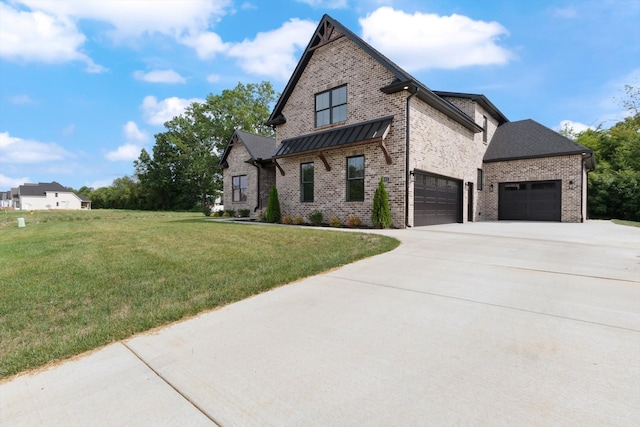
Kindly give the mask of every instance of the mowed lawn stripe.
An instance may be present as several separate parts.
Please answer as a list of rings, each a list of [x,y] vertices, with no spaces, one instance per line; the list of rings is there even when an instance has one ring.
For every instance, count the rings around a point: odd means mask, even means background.
[[[283,284],[396,248],[399,241],[384,236],[293,227],[277,227],[205,221],[201,214],[95,210],[70,214],[63,212],[39,212],[26,216],[27,228],[18,228],[15,224],[19,213],[4,214],[0,226],[0,379],[81,353],[200,312],[234,302]]]

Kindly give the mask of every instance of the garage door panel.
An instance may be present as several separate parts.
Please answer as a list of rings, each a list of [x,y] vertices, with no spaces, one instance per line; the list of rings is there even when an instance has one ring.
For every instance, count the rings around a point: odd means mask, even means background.
[[[414,225],[417,226],[441,224],[458,222],[460,217],[461,197],[459,181],[444,177],[434,176],[424,173],[416,172],[414,176]]]
[[[499,183],[499,220],[506,220],[554,221],[561,221],[561,181],[556,180],[552,181],[530,181],[514,183]]]

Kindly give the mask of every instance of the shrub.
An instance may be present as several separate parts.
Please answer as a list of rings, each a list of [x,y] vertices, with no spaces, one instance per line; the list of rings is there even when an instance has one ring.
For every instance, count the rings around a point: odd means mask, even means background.
[[[371,215],[371,220],[374,226],[380,228],[387,228],[391,226],[391,219],[387,193],[384,184],[383,178],[381,177],[377,188],[374,195],[373,203],[373,207]]]
[[[250,216],[250,209],[240,209],[239,212],[239,217],[245,218]]]
[[[266,222],[266,216],[264,211],[260,211],[257,216],[257,220],[261,222]]]
[[[332,227],[341,227],[342,225],[342,224],[340,219],[336,217],[332,217],[329,222],[329,225]]]
[[[206,205],[202,207],[202,211],[204,215],[208,217],[212,214],[210,206]]]
[[[282,218],[282,224],[292,224],[292,220],[291,216],[287,215],[284,215]]]
[[[270,223],[277,223],[281,221],[281,215],[280,206],[277,189],[275,186],[272,186],[270,192],[266,210],[266,221]]]
[[[321,224],[323,219],[323,213],[319,211],[315,211],[310,214],[309,214],[308,218],[312,224],[316,225],[320,225]]]
[[[347,220],[347,226],[352,228],[356,228],[361,226],[362,225],[362,221],[361,220],[358,216],[354,215],[350,215]]]
[[[228,210],[225,210],[226,217],[235,217],[236,215],[236,211],[232,209]]]
[[[304,221],[302,217],[298,216],[293,219],[293,224],[296,225],[300,225],[304,223]]]
[[[225,211],[222,215],[223,218],[227,218],[231,217],[231,216],[228,211]]]

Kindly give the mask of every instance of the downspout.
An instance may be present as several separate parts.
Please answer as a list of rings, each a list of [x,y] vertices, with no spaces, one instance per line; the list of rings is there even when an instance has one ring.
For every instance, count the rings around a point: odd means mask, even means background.
[[[417,95],[419,88],[415,87],[415,92],[409,94],[409,95],[406,99],[406,125],[405,123],[406,131],[406,145],[405,149],[406,153],[405,166],[406,175],[405,180],[405,227],[410,229],[409,220],[409,189],[411,180],[410,165],[410,101],[413,96]],[[406,87],[407,91],[410,87]]]
[[[581,222],[584,222],[588,218],[588,206],[584,205],[584,211],[587,215],[586,219],[584,214],[582,208],[584,201],[584,193],[585,195],[584,187],[586,184],[587,188],[587,195],[588,193],[588,175],[591,170],[587,170],[586,177],[586,183],[584,179],[583,179],[586,159],[590,159],[595,155],[592,151],[589,156],[582,158],[581,166],[582,170],[581,175]],[[588,203],[588,197],[587,200]]]
[[[261,207],[260,188],[260,179],[261,175],[260,173],[261,167],[259,166],[257,161],[253,160],[250,162],[257,170],[257,196],[256,205],[254,209],[254,213],[255,212]],[[260,160],[262,159],[257,159]]]

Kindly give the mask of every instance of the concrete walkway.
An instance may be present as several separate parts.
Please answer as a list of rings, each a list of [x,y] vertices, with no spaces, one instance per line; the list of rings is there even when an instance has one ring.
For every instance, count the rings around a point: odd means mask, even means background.
[[[584,224],[505,222],[443,225],[406,230],[379,231],[403,242],[397,250],[294,283],[172,326],[105,347],[93,353],[40,372],[21,376],[0,385],[0,426],[119,426],[123,425],[176,426],[370,426],[519,425],[640,426],[640,229],[592,220]]]

